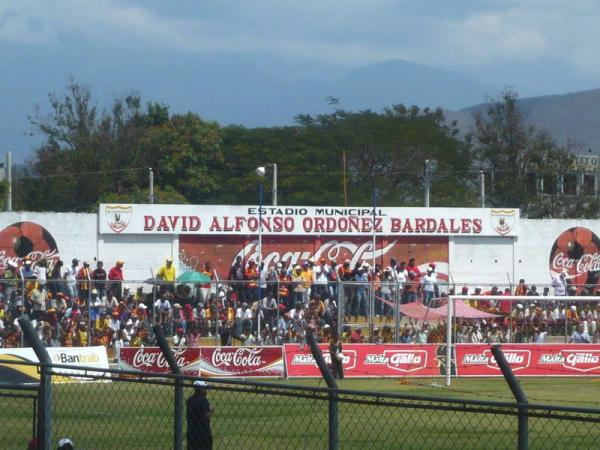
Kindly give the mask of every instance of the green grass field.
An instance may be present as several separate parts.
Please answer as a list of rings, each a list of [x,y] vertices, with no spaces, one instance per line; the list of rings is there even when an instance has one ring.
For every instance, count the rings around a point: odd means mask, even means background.
[[[118,381],[109,383],[54,384],[53,442],[62,437],[70,437],[79,449],[166,449],[172,447],[173,431],[173,390],[167,386]],[[433,404],[431,410],[343,403],[339,405],[340,448],[425,448],[516,448],[517,419],[513,416],[480,414],[448,411],[443,404]],[[211,390],[208,397],[216,411],[212,421],[215,448],[248,449],[327,448],[327,402],[322,400],[216,390]],[[485,400],[512,401],[512,395],[502,379],[463,379],[454,380],[451,388],[443,387],[442,379],[386,380],[345,380],[340,383],[340,388]],[[531,402],[589,407],[597,407],[600,400],[600,380],[589,378],[528,378],[520,380]],[[600,427],[595,423],[589,423],[531,418],[530,448],[600,448]],[[0,402],[0,423],[4,424],[0,445],[1,449],[23,449],[31,435],[31,400],[2,398]],[[323,381],[313,380],[282,381],[276,383],[307,386],[324,386]],[[186,389],[185,399],[191,394],[191,389]]]

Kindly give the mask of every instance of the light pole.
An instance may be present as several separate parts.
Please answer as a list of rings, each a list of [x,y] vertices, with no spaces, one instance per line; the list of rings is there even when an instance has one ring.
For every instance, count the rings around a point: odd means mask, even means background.
[[[273,170],[272,198],[272,205],[277,207],[278,201],[278,190],[277,181],[278,177],[277,168],[277,163],[267,164],[267,166],[272,166]],[[264,166],[260,166],[255,169],[256,174],[261,177],[265,177],[266,173],[266,167]]]
[[[430,193],[431,175],[436,171],[437,167],[437,160],[432,160],[426,159],[424,163],[424,180],[425,202],[425,207],[429,208],[430,204]]]

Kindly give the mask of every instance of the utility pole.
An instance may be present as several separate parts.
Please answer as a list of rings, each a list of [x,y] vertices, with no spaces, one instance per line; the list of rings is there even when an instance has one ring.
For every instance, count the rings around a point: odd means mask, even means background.
[[[10,151],[6,153],[6,161],[5,170],[7,187],[6,194],[6,212],[12,212],[12,155]]]
[[[277,180],[278,174],[277,169],[277,163],[272,163],[273,169],[273,181],[272,196],[272,200],[273,206],[277,206],[278,202],[278,189]]]
[[[153,169],[149,167],[149,203],[152,204],[154,203],[154,176]]]
[[[481,208],[485,208],[485,174],[483,170],[480,170],[480,194]]]
[[[425,160],[424,173],[424,182],[425,206],[427,209],[430,205],[430,183],[429,164],[429,160],[427,159]]]

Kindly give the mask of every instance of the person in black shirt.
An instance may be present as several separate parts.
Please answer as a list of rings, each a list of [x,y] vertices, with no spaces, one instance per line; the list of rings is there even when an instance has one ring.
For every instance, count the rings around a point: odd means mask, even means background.
[[[212,450],[213,440],[211,430],[210,419],[214,411],[211,407],[207,397],[207,382],[198,380],[193,383],[195,391],[193,395],[189,397],[186,403],[187,409],[187,450]]]
[[[342,345],[341,341],[335,332],[330,342],[330,347],[331,365],[334,378],[342,380],[344,377],[342,360],[343,358],[343,352]]]

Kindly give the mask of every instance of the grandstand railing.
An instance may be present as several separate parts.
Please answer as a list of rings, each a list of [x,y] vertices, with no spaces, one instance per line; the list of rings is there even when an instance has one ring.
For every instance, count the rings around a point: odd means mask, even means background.
[[[252,320],[238,320],[232,315],[234,335],[226,344],[244,344],[251,334],[253,339],[250,345],[261,344],[268,340],[275,345],[285,342],[302,342],[303,336],[296,331],[302,329],[302,319],[289,316],[297,303],[302,305],[304,317],[310,316],[310,299],[319,294],[328,312],[327,317],[320,316],[316,319],[317,325],[327,325],[345,340],[349,342],[352,331],[359,331],[364,342],[398,342],[406,328],[414,332],[416,327],[410,317],[403,314],[399,306],[414,300],[429,308],[446,305],[448,295],[463,289],[442,281],[437,283],[434,297],[426,298],[420,289],[413,295],[402,285],[396,283],[341,281],[322,283],[295,283],[291,281],[269,280],[262,282],[221,280],[198,284],[177,284],[150,278],[145,280],[104,281],[82,280],[72,283],[62,280],[45,280],[45,294],[51,293],[42,312],[35,309],[30,289],[32,280],[0,279],[0,285],[4,285],[4,300],[0,317],[4,325],[0,330],[0,347],[22,346],[22,334],[14,320],[24,316],[37,319],[40,334],[45,336],[45,345],[61,346],[82,345],[68,339],[68,328],[62,320],[65,315],[57,302],[57,293],[75,294],[79,321],[84,323],[85,345],[106,345],[111,349],[117,331],[108,338],[96,329],[96,320],[102,309],[109,314],[121,306],[95,306],[94,288],[102,293],[105,288],[118,290],[117,301],[124,300],[128,312],[122,315],[121,329],[140,298],[146,309],[143,323],[145,334],[143,345],[153,343],[152,324],[159,322],[169,336],[174,335],[178,326],[182,326],[190,344],[222,345],[222,332],[228,317],[227,304],[231,299],[234,311],[245,302],[251,312]],[[529,313],[531,304],[548,304],[549,297],[530,295],[519,303],[514,302],[510,312],[500,312],[507,320],[507,342],[524,341],[531,338],[528,320],[513,314],[520,303]],[[201,302],[205,305],[211,301],[219,305],[210,318],[193,321],[178,317],[172,305],[189,303],[195,307]],[[567,340],[578,319],[569,318],[547,321],[550,338]],[[440,342],[445,339],[436,335],[446,330],[442,323],[425,316],[421,319],[432,323],[430,342]],[[162,313],[157,303],[164,293],[171,290],[175,291],[169,314]],[[271,333],[284,315],[288,334]],[[497,304],[488,305],[491,300],[497,303],[499,296],[485,295],[483,299],[489,309],[498,312]],[[475,286],[469,286],[466,299],[476,304]],[[499,293],[507,288],[511,293],[516,286],[510,284],[494,285]],[[492,285],[479,285],[482,293],[492,291]],[[58,310],[54,317],[49,312],[53,306]],[[576,290],[586,287],[573,285],[569,287]],[[320,339],[326,340],[329,335],[323,332]],[[576,296],[578,302],[590,297]],[[549,286],[539,285],[538,292]],[[464,322],[470,326],[479,322]]]

